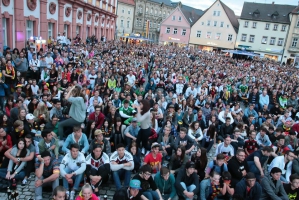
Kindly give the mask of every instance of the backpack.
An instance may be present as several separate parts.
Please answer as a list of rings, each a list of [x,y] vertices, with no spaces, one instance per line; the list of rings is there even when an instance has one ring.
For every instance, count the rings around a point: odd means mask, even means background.
[[[216,160],[213,160],[213,166],[210,172],[210,174],[213,172],[217,164],[216,165]],[[223,163],[220,170],[221,170],[220,174],[221,176],[223,171],[224,173],[224,163]]]

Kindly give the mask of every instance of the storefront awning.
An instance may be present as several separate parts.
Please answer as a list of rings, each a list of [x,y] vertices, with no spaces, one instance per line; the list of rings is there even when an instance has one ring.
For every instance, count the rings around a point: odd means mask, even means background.
[[[222,50],[222,52],[236,54],[240,55],[253,56],[259,56],[259,54],[254,54],[256,53],[246,51],[238,50]]]

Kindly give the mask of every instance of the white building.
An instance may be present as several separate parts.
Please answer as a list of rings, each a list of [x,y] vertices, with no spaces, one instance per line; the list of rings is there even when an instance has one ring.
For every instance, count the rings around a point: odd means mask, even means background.
[[[134,0],[120,0],[118,1],[117,14],[118,15],[117,22],[117,36],[118,38],[122,36],[127,36],[133,32],[134,13],[135,11],[135,4]]]
[[[287,5],[281,5],[273,3],[271,4],[258,3],[244,2],[244,3],[240,19],[239,20],[239,30],[236,42],[235,48],[241,49],[245,49],[252,52],[259,54],[261,58],[267,58],[272,59],[277,61],[281,61],[283,54],[288,31],[289,30],[290,20],[288,15],[291,11],[295,9],[295,6]]]

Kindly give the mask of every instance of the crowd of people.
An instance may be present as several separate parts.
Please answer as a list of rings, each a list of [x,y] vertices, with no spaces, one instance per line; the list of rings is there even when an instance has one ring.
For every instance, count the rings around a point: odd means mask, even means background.
[[[6,48],[1,59],[0,100],[0,179],[11,180],[11,186],[15,188],[17,184],[26,185],[31,174],[35,173],[35,200],[43,200],[43,187],[51,186],[54,200],[71,199],[93,200],[98,199],[103,184],[112,181],[116,188],[113,199],[171,200],[180,199],[216,200],[227,199],[245,200],[259,199],[263,200],[272,199],[299,199],[299,159],[298,138],[299,126],[298,119],[299,79],[297,69],[291,66],[281,65],[275,61],[256,58],[251,59],[242,57],[233,58],[220,52],[208,52],[189,47],[166,46],[142,43],[136,44],[116,40],[84,43],[78,38],[75,43],[57,44],[48,43],[47,49],[40,49],[35,53],[33,48],[28,47],[21,50]]]

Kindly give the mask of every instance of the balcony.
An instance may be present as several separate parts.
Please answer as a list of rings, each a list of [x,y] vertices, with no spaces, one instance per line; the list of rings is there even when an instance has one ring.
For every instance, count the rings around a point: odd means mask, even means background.
[[[138,16],[142,16],[144,14],[142,12],[138,12],[137,14]]]
[[[298,46],[292,47],[294,46],[289,46],[288,51],[291,52],[299,52],[299,47]]]

